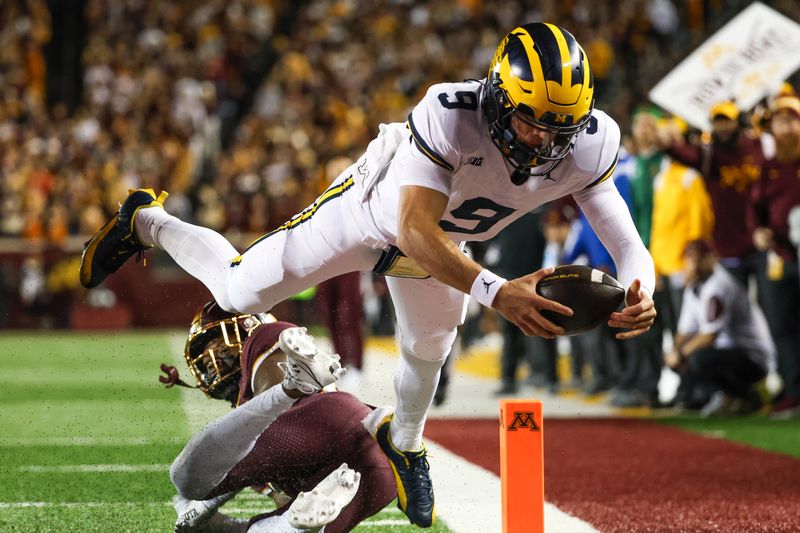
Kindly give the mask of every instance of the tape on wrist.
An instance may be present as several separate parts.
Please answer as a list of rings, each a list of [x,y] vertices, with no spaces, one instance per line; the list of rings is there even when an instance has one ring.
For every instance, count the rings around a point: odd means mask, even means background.
[[[495,274],[487,269],[483,269],[475,279],[470,290],[470,296],[484,306],[491,308],[496,295],[501,287],[507,280]]]

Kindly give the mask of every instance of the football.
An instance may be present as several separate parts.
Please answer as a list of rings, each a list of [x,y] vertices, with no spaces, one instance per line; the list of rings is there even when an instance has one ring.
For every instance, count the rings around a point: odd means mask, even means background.
[[[540,280],[536,287],[537,294],[571,308],[574,314],[570,317],[547,310],[541,311],[544,317],[565,329],[565,335],[574,335],[593,329],[608,319],[610,314],[618,309],[624,300],[625,289],[615,278],[601,271],[587,266],[576,265],[556,266],[554,273]]]

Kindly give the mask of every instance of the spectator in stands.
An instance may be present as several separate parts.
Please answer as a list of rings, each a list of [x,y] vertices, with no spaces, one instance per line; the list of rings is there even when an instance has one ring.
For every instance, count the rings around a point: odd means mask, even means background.
[[[744,286],[730,273],[720,266],[708,242],[704,240],[695,240],[687,244],[684,255],[686,264],[686,284],[677,335],[674,340],[674,348],[665,358],[667,364],[681,375],[680,401],[685,404],[693,401],[698,388],[704,388],[713,393],[703,409],[703,413],[711,415],[752,413],[762,407],[762,400],[754,387],[774,366],[774,348],[761,311],[756,304],[751,303]]]
[[[650,330],[626,346],[626,364],[621,383],[621,391],[633,391],[628,393],[622,392],[617,404],[630,406],[646,404],[657,405],[657,385],[660,378],[663,357],[662,348],[665,317],[669,315],[669,290],[665,285],[663,276],[656,276],[656,288],[653,298],[659,315]],[[656,176],[662,171],[665,164],[665,156],[660,147],[659,136],[659,119],[663,116],[659,110],[652,108],[638,110],[633,119],[633,141],[635,169],[631,178],[631,186],[633,202],[633,218],[644,244],[650,249],[653,225],[654,187]]]
[[[771,106],[770,130],[775,140],[776,150],[774,158],[767,161],[763,167],[760,179],[753,189],[753,202],[749,220],[755,247],[766,254],[766,259],[763,303],[767,319],[778,352],[778,371],[783,381],[784,390],[773,410],[777,413],[790,413],[800,409],[800,278],[798,274],[798,251],[790,240],[788,220],[790,211],[800,204],[800,100],[795,96],[784,96],[776,99]]]
[[[653,187],[655,176],[660,172],[664,154],[660,147],[658,121],[662,115],[659,110],[653,108],[639,109],[634,115],[632,132],[633,136],[635,169],[630,179],[634,221],[644,244],[649,248],[651,236],[653,209]]]
[[[666,156],[661,160],[661,167],[654,180],[653,187],[653,207],[650,249],[655,264],[657,276],[661,278],[667,294],[666,307],[669,326],[674,331],[680,310],[681,297],[683,286],[683,253],[687,243],[694,240],[705,240],[710,239],[714,225],[714,215],[710,198],[703,181],[698,172]],[[670,138],[681,138],[686,132],[685,124],[677,119],[662,119],[658,125],[660,136],[665,131]]]
[[[701,173],[709,195],[715,219],[712,242],[720,263],[746,285],[748,276],[756,276],[761,255],[755,251],[744,213],[748,210],[751,188],[759,179],[760,170],[766,158],[772,155],[774,147],[769,136],[754,137],[745,130],[739,109],[733,101],[722,101],[713,106],[710,111],[712,130],[710,134],[704,134],[699,142],[687,143],[682,136],[670,135],[670,129],[663,132],[668,134],[664,139],[667,154],[678,162],[693,168]]]

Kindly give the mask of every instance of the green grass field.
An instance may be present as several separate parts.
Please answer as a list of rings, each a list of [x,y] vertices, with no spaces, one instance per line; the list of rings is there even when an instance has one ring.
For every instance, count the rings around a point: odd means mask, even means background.
[[[30,332],[0,335],[0,374],[3,378],[0,396],[0,532],[101,532],[120,531],[142,533],[171,531],[176,516],[170,504],[174,491],[168,476],[168,466],[197,425],[226,410],[224,404],[207,400],[198,392],[164,388],[157,382],[160,362],[176,363],[181,343],[180,335],[144,332],[83,334]],[[419,530],[408,525],[406,517],[392,504],[357,529],[366,532],[409,532]],[[248,489],[222,509],[235,517],[248,517],[273,508],[269,499]],[[429,531],[448,532],[444,523]]]
[[[733,418],[702,418],[695,416],[683,416],[679,417],[662,419],[661,422],[672,425],[710,437],[727,439],[745,444],[765,450],[781,453],[800,458],[800,419],[796,418],[785,420],[772,420],[763,416],[756,416]]]

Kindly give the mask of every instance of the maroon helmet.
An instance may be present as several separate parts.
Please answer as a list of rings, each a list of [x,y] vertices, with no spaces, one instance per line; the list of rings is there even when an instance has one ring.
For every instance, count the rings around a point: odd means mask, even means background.
[[[225,311],[214,301],[209,301],[198,311],[192,321],[184,352],[184,357],[191,373],[194,377],[198,388],[211,398],[228,400],[235,404],[241,375],[241,358],[243,344],[252,332],[261,325],[277,321],[274,317],[268,313],[252,314],[236,314]]]

